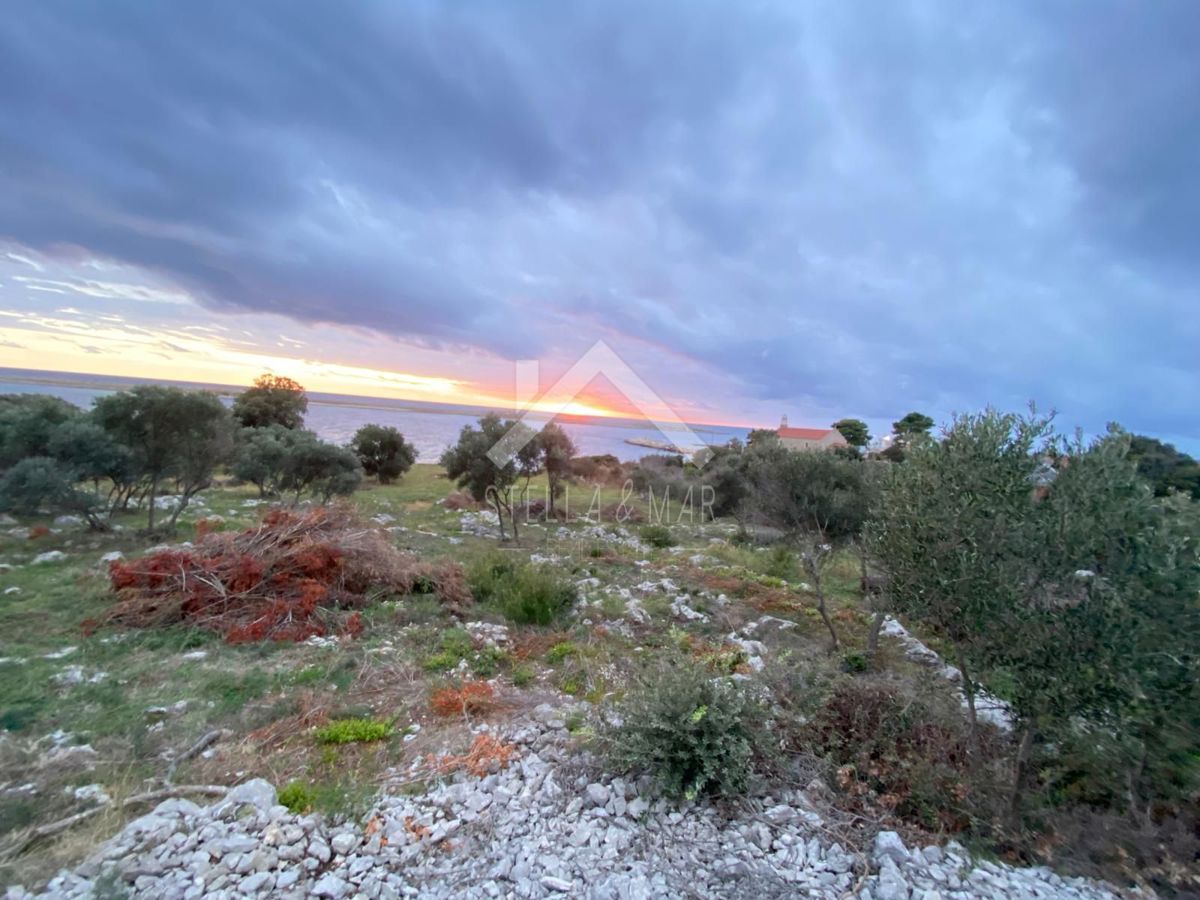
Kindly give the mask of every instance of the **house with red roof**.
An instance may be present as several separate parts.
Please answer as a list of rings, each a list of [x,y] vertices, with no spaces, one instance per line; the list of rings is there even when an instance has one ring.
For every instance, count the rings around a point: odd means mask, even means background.
[[[832,449],[838,447],[847,447],[848,443],[840,432],[832,428],[821,428],[789,427],[787,417],[783,416],[777,432],[781,443],[790,450],[802,450]]]

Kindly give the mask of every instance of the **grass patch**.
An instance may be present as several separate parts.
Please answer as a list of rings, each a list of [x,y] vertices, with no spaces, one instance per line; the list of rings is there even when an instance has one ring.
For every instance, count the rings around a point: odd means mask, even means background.
[[[577,653],[577,649],[574,644],[567,642],[561,642],[551,647],[546,654],[546,660],[552,664],[556,664]]]
[[[328,745],[338,745],[354,743],[365,743],[385,740],[394,733],[392,722],[362,718],[352,718],[335,720],[318,729],[315,734],[316,741]]]
[[[641,528],[639,534],[642,541],[652,547],[663,549],[674,546],[677,542],[669,527],[661,525],[646,525]]]
[[[469,582],[476,600],[487,603],[498,609],[510,620],[519,624],[550,626],[563,617],[576,600],[576,591],[573,585],[554,571],[526,563],[517,563],[508,558],[494,556],[483,559],[470,571]]]

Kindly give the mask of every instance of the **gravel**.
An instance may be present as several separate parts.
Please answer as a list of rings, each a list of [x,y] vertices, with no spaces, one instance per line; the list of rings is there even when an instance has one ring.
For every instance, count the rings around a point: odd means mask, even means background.
[[[1091,880],[1063,878],[1044,868],[1014,868],[985,861],[975,864],[962,846],[907,848],[897,833],[881,831],[864,854],[837,844],[808,793],[791,790],[749,799],[736,810],[705,803],[674,804],[657,797],[646,779],[596,777],[565,747],[567,710],[544,706],[498,730],[521,751],[508,768],[482,777],[459,775],[433,785],[422,794],[384,793],[361,823],[327,821],[316,815],[295,815],[279,804],[274,787],[262,780],[247,781],[216,803],[203,807],[186,800],[169,800],[129,824],[72,871],[62,871],[37,896],[13,886],[6,898],[108,896],[115,884],[133,898],[264,897],[380,898],[385,897],[585,897],[589,898],[714,897],[857,897],[865,900],[950,900],[954,898],[1110,898],[1135,895]]]

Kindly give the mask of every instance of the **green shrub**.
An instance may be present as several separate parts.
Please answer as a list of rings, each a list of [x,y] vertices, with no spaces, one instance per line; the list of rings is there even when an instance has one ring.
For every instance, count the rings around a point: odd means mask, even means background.
[[[844,655],[842,660],[844,670],[849,673],[853,674],[865,672],[869,667],[867,658],[864,654],[857,652],[849,652]]]
[[[556,664],[577,652],[577,648],[570,642],[561,642],[553,646],[546,652],[546,660],[552,664]]]
[[[564,615],[576,599],[576,590],[570,582],[552,570],[523,563],[519,564],[502,557],[493,557],[485,560],[473,569],[469,577],[472,594],[478,601],[491,604],[500,609],[507,618],[516,623],[546,626],[552,624]]]
[[[421,665],[428,671],[438,671],[443,672],[452,670],[465,660],[472,673],[482,677],[491,677],[498,671],[500,663],[506,659],[505,651],[493,647],[475,648],[473,637],[464,629],[456,627],[445,631],[441,635],[438,652],[424,659]]]
[[[660,548],[667,548],[675,545],[676,541],[669,528],[662,525],[646,525],[640,529],[640,537],[643,542],[653,547]]]
[[[394,734],[391,722],[360,718],[334,720],[317,730],[316,738],[319,743],[335,745],[354,743],[363,743],[383,740]]]
[[[607,725],[603,736],[608,758],[619,770],[646,770],[655,777],[665,795],[692,799],[704,792],[731,796],[745,791],[764,748],[771,745],[765,728],[765,710],[761,702],[736,680],[712,677],[704,668],[682,660],[673,665],[665,665],[645,673],[627,693],[619,708],[619,725]]]
[[[513,668],[511,675],[511,680],[514,686],[518,687],[522,687],[533,682],[535,678],[535,672],[530,666],[523,665]]]
[[[309,783],[293,780],[280,790],[278,797],[279,803],[287,808],[293,813],[299,815],[306,814],[312,810],[316,802],[316,792]]]

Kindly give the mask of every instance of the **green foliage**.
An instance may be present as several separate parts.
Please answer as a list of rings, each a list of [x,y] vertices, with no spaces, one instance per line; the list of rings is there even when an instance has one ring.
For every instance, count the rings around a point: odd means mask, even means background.
[[[1130,438],[1129,458],[1136,462],[1138,474],[1149,482],[1157,496],[1164,496],[1173,489],[1189,495],[1194,499],[1200,500],[1200,463],[1187,454],[1179,451],[1171,445],[1150,437],[1135,435]]]
[[[409,470],[416,460],[416,449],[405,441],[403,435],[394,427],[368,423],[357,430],[351,442],[351,447],[357,456],[366,475],[378,477],[380,484],[390,484]]]
[[[1200,615],[1195,599],[1200,589],[1200,532],[1194,503],[1179,496],[1156,501],[1127,458],[1128,436],[1116,431],[1090,445],[1055,437],[1047,419],[988,413],[957,417],[941,443],[929,442],[914,448],[906,464],[891,468],[869,537],[872,549],[889,574],[889,597],[897,610],[950,644],[971,695],[980,681],[1002,683],[1029,748],[1019,755],[1014,795],[1021,790],[1025,758],[1066,740],[1083,724],[1121,736],[1122,764],[1111,774],[1124,804],[1149,804],[1167,782],[1194,783],[1196,766],[1180,769],[1160,752],[1197,727]]]
[[[677,542],[669,527],[662,525],[646,525],[641,528],[639,534],[641,541],[653,547],[662,549],[674,546]]]
[[[81,410],[66,401],[56,397],[38,394],[0,395],[0,470],[6,469],[24,458],[38,456],[45,457],[53,455],[50,448],[51,436],[60,425],[83,416]]]
[[[893,432],[898,435],[909,435],[928,434],[936,422],[930,417],[918,412],[910,412],[901,419],[893,423]]]
[[[761,449],[768,447],[780,445],[780,439],[777,431],[773,429],[755,429],[748,432],[746,443],[748,448]]]
[[[869,663],[867,657],[863,654],[859,652],[850,652],[843,655],[842,659],[843,665],[843,669],[847,672],[853,674],[857,674],[865,672],[869,667]]]
[[[619,770],[645,770],[654,776],[667,796],[693,798],[703,793],[730,795],[745,792],[762,750],[771,744],[765,725],[766,713],[760,700],[733,679],[713,678],[709,670],[684,660],[645,672],[624,697],[617,712],[620,724],[607,726],[603,736],[608,758]]]
[[[265,374],[256,379],[254,385],[237,396],[232,407],[233,418],[243,427],[260,428],[276,425],[289,429],[298,429],[302,427],[308,403],[303,387],[293,380],[285,377]]]
[[[293,814],[302,815],[312,812],[317,800],[317,792],[309,783],[293,780],[280,790],[278,796],[279,803],[289,809]]]
[[[422,667],[431,672],[446,672],[457,668],[464,660],[474,675],[481,677],[491,677],[499,671],[500,664],[507,658],[505,652],[495,647],[476,648],[472,637],[465,629],[456,627],[443,631],[439,640],[439,649],[422,661]]]
[[[392,722],[365,718],[336,719],[315,731],[315,739],[320,743],[330,745],[339,745],[353,743],[365,743],[385,740],[394,733]]]
[[[538,443],[544,468],[547,476],[549,492],[549,515],[554,516],[556,500],[564,491],[564,483],[570,476],[573,459],[578,451],[571,437],[554,421],[545,424],[538,436]]]
[[[173,526],[194,495],[211,485],[214,472],[231,454],[233,443],[232,421],[227,410],[214,393],[145,385],[96,399],[92,417],[117,443],[128,449],[131,468],[144,487],[148,506],[148,528],[154,529],[156,512],[155,499],[168,484],[180,498],[169,519],[169,525]]]
[[[328,503],[334,496],[349,496],[362,483],[363,472],[357,457],[351,450],[322,441],[310,432],[299,431],[295,433],[284,459],[278,486],[281,491],[292,493],[297,500],[306,495],[314,497],[322,503]]]
[[[856,448],[865,447],[870,441],[870,433],[866,423],[858,419],[844,418],[832,424],[832,428],[840,432],[850,446]]]
[[[0,477],[0,511],[29,515],[34,515],[44,508],[52,512],[64,512],[80,514],[92,517],[94,508],[93,496],[75,488],[75,479],[72,472],[53,459],[42,457],[29,457],[19,461]]]
[[[513,668],[510,677],[514,686],[519,687],[523,687],[533,682],[536,676],[533,668],[527,665],[519,665]]]
[[[570,581],[551,569],[524,563],[517,563],[501,556],[486,557],[474,565],[468,573],[468,582],[477,601],[490,604],[502,611],[505,616],[516,623],[546,626],[555,623],[570,609],[577,597],[576,589]]]
[[[363,473],[357,457],[352,451],[320,440],[314,433],[300,429],[288,429],[278,423],[261,427],[241,429],[232,467],[233,476],[257,486],[261,496],[274,496],[285,492],[293,494],[296,500],[308,494],[326,504],[335,496],[346,496],[352,493],[362,481]]]
[[[251,428],[242,428],[238,434],[237,445],[231,471],[236,479],[253,484],[259,488],[260,497],[273,496],[279,493],[289,455],[297,444],[306,439],[310,433],[288,429],[281,425],[273,424],[267,426]]]
[[[758,517],[791,537],[815,534],[823,539],[836,540],[853,537],[860,532],[869,513],[876,482],[872,463],[843,457],[821,450],[793,451],[778,447],[747,455],[747,471],[752,490],[753,507]]]
[[[556,664],[561,662],[568,657],[577,653],[577,649],[574,644],[567,642],[560,642],[549,649],[546,654],[546,660],[552,664]]]
[[[519,477],[530,477],[538,470],[542,447],[530,428],[515,420],[503,420],[493,413],[478,419],[479,428],[464,426],[455,446],[446,450],[441,458],[441,464],[458,487],[467,490],[475,501],[492,503],[498,517],[502,539],[504,535],[504,521],[506,513],[516,538],[517,534],[516,518],[512,514],[511,489]],[[521,447],[503,466],[499,466],[487,455],[495,448],[511,447]]]

